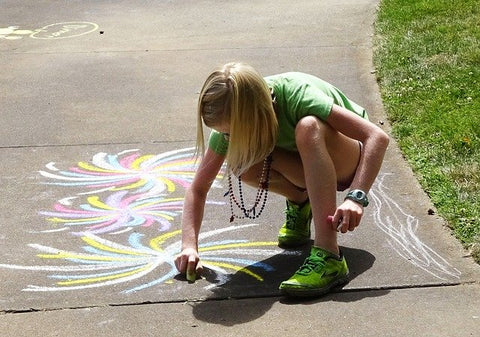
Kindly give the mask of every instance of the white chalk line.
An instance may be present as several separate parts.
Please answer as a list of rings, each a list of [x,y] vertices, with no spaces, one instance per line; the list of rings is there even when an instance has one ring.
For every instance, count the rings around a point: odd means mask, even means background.
[[[444,280],[448,280],[443,276],[450,276],[458,279],[462,273],[459,270],[453,267],[442,257],[431,248],[420,240],[416,234],[417,229],[419,225],[419,220],[413,216],[405,212],[387,193],[388,188],[384,186],[384,178],[393,174],[386,173],[379,175],[370,193],[370,197],[375,207],[373,216],[376,226],[391,238],[387,241],[397,254],[417,267],[438,278]],[[391,215],[383,215],[386,212]]]

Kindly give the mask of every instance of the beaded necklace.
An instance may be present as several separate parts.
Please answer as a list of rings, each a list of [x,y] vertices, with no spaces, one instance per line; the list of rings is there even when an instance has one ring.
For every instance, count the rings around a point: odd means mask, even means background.
[[[261,177],[260,177],[254,204],[251,208],[247,209],[245,206],[245,202],[243,196],[242,181],[240,174],[238,178],[239,201],[234,193],[231,173],[228,174],[228,183],[229,187],[225,196],[229,195],[229,200],[231,213],[230,222],[233,222],[235,218],[240,219],[257,219],[262,213],[265,207],[268,196],[269,183],[272,158],[272,153],[265,158],[263,165]],[[276,109],[276,97],[272,88],[270,88],[270,92],[272,99],[272,104],[275,111]],[[243,215],[237,215],[234,211],[234,205],[236,205]],[[260,204],[260,208],[257,213],[257,208]]]
[[[231,173],[228,174],[228,183],[229,187],[226,195],[229,196],[231,215],[230,222],[233,222],[235,218],[240,219],[257,219],[262,213],[265,207],[268,196],[269,181],[272,158],[271,154],[265,158],[259,183],[254,203],[252,207],[248,209],[245,206],[245,202],[243,196],[242,182],[241,175],[238,178],[238,184],[239,198],[238,200],[235,194],[233,188]],[[243,215],[237,215],[234,211],[234,205],[236,205]],[[256,208],[260,206],[259,210]]]

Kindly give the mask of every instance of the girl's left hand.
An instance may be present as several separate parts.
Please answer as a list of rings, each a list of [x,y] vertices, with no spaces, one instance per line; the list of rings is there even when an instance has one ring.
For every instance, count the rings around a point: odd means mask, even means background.
[[[347,198],[337,209],[331,221],[332,225],[332,229],[336,231],[340,231],[345,234],[348,231],[353,231],[360,223],[361,219],[363,215],[363,206],[356,202]]]

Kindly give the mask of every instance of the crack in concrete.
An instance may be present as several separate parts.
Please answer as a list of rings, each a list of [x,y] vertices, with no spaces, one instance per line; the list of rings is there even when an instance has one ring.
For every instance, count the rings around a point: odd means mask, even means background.
[[[164,301],[147,301],[127,303],[114,303],[99,305],[93,305],[51,308],[34,308],[16,309],[0,310],[0,315],[17,314],[24,314],[42,312],[51,312],[69,310],[79,310],[105,308],[126,307],[149,305],[174,304],[184,304],[206,302],[237,300],[277,298],[281,299],[285,297],[277,293],[276,294],[264,295],[257,297],[253,296],[233,297],[205,298],[199,298]],[[355,293],[376,292],[417,289],[430,288],[443,288],[477,284],[477,281],[472,280],[470,281],[448,283],[409,285],[387,286],[382,286],[367,288],[361,288],[341,289],[335,290],[325,295]],[[322,297],[317,297],[315,298],[287,298],[289,303],[292,302],[304,302],[317,300]]]
[[[195,142],[195,139],[190,139],[186,140],[176,140],[172,141],[166,140],[158,141],[160,140],[153,140],[149,142],[107,142],[89,143],[67,144],[41,144],[35,145],[37,144],[25,145],[8,145],[0,146],[0,150],[5,149],[14,149],[37,148],[47,148],[70,147],[97,146],[102,146],[133,145],[146,145],[159,144],[182,143],[188,143]]]

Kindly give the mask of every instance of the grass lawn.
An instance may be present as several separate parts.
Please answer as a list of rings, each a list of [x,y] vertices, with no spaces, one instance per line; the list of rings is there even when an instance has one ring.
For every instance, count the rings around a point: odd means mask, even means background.
[[[384,105],[393,128],[393,133],[405,157],[413,168],[424,189],[428,194],[441,216],[447,220],[457,238],[468,248],[476,260],[480,264],[480,0],[381,0],[375,30],[374,60]]]

